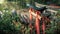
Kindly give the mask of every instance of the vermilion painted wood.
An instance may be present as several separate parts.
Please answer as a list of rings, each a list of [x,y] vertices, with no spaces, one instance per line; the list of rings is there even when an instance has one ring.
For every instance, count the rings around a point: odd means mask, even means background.
[[[31,7],[29,11],[30,13],[30,22],[31,22],[33,17],[31,13],[32,12],[32,8]],[[30,34],[32,34],[32,24],[31,23],[29,24],[30,28]]]
[[[40,34],[40,29],[39,26],[40,28],[39,24],[40,26],[40,21],[39,20],[41,19],[40,12],[38,11],[35,12],[37,13],[34,13],[32,8],[31,7],[29,11],[30,15],[30,22],[32,21],[34,15],[36,18],[35,27],[37,34]],[[49,22],[51,21],[46,17],[42,17],[43,24],[42,25],[43,34],[45,34],[45,25],[44,20],[47,20]],[[29,25],[31,29],[30,31],[31,33],[32,34],[32,24],[30,23],[30,25]]]
[[[37,34],[40,34],[39,22],[39,20],[38,16],[39,12],[36,12],[36,20],[35,25]]]

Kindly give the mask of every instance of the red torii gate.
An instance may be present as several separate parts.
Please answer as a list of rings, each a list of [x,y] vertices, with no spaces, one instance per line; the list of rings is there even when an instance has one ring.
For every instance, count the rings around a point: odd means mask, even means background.
[[[31,7],[29,10],[30,16],[30,20],[31,22],[34,15],[36,18],[35,27],[37,34],[40,34],[40,28],[39,24],[40,26],[39,22],[40,24],[39,20],[41,20],[41,17],[43,21],[42,29],[43,31],[43,34],[45,34],[45,28],[44,17],[42,17],[38,14],[40,14],[39,10],[38,12],[37,10],[35,14],[33,11],[34,11]],[[32,28],[32,25],[30,22],[30,28]],[[32,29],[30,30],[31,34],[32,34]],[[45,17],[48,21],[49,21],[49,19]]]

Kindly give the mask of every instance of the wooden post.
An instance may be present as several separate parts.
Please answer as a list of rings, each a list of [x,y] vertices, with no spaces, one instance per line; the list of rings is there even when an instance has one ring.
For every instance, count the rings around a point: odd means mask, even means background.
[[[37,10],[36,15],[36,21],[35,25],[37,34],[40,34],[39,24],[39,20],[38,16],[39,12]]]
[[[45,28],[44,17],[42,19],[43,23],[42,26],[43,34],[45,34]]]
[[[32,26],[31,21],[32,23],[32,17],[33,19],[31,12],[32,12],[32,8],[31,7],[29,11],[30,15],[30,24],[29,22],[30,30],[30,34],[32,34]]]

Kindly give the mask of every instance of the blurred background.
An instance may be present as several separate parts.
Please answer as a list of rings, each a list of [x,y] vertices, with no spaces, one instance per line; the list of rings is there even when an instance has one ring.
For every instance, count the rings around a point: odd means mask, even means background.
[[[60,34],[60,0],[0,0],[0,34],[30,34],[30,29],[29,24],[28,26],[26,21],[24,21],[25,17],[21,17],[25,15],[25,14],[28,15],[30,14],[28,13],[29,11],[29,7],[26,5],[30,4],[34,6],[39,6],[37,7],[46,6],[48,9],[55,10],[53,11],[52,12],[56,11],[54,12],[57,13],[50,16],[51,18],[51,22],[47,24],[49,25],[45,27],[47,27],[45,32],[47,33],[45,34],[58,34],[56,33]],[[36,34],[34,26],[33,27],[32,34]],[[28,19],[29,16],[27,18]],[[22,22],[21,20],[22,18]],[[55,19],[52,19],[53,18]]]

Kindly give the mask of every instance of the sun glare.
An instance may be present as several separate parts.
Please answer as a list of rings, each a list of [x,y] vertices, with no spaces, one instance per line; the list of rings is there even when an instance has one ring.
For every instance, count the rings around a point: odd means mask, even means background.
[[[2,4],[4,1],[5,0],[0,0],[0,4]]]

